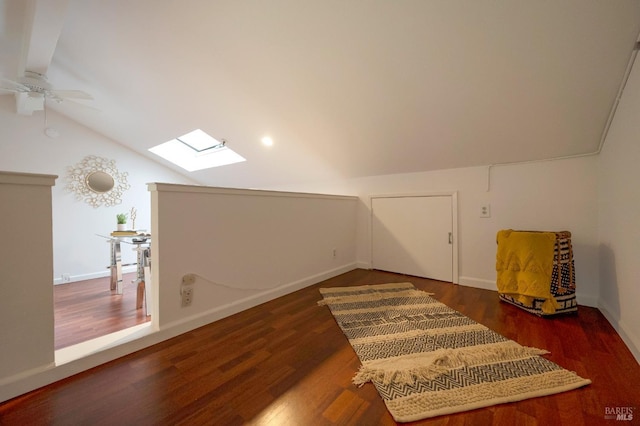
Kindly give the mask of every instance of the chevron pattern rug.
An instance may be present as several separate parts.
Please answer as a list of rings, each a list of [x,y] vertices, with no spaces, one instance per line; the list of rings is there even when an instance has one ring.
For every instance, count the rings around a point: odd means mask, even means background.
[[[320,289],[323,299],[318,304],[327,306],[363,364],[353,380],[359,386],[370,381],[374,384],[394,419],[399,422],[407,422],[572,390],[590,384],[590,380],[584,379],[542,357],[547,351],[522,346],[500,335],[432,298],[431,294],[418,290],[410,282]]]

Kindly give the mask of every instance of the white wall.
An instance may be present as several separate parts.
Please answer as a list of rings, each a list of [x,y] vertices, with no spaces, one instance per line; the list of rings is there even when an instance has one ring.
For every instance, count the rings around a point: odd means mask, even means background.
[[[152,232],[157,236],[152,241],[153,292],[156,302],[152,304],[152,326],[145,325],[98,348],[91,346],[82,358],[70,358],[60,362],[57,353],[54,366],[52,285],[51,238],[51,219],[50,197],[41,202],[27,188],[12,189],[6,194],[0,174],[0,210],[9,217],[18,216],[25,220],[5,235],[10,241],[0,253],[7,261],[0,270],[0,320],[7,324],[19,324],[19,327],[5,327],[0,336],[3,363],[0,367],[0,402],[178,335],[218,319],[355,268],[357,197],[348,197],[229,189],[170,184],[150,184],[154,214]],[[180,279],[187,273],[197,274],[193,304],[187,308],[180,305]],[[31,268],[24,273],[30,258],[21,256],[24,251],[37,256],[39,268]],[[38,211],[20,216],[25,204],[34,206]],[[29,251],[33,241],[41,236],[43,244]],[[9,283],[15,283],[21,291],[17,295]],[[21,321],[27,312],[29,321]]]
[[[3,242],[0,247],[0,330],[0,389],[4,386],[3,379],[25,372],[32,372],[51,367],[54,360],[53,291],[51,284],[52,276],[51,199],[51,188],[55,180],[55,176],[17,174],[0,172],[0,215],[3,219],[0,226]]]
[[[360,196],[358,219],[358,262],[363,267],[370,267],[370,195],[458,191],[458,232],[459,284],[496,290],[495,259],[497,231],[505,228],[536,230],[571,230],[576,268],[577,296],[579,303],[596,307],[599,292],[598,273],[597,186],[597,156],[579,158],[492,167],[489,175],[489,167],[463,168],[429,172],[391,175],[285,187],[287,189],[352,194]],[[491,218],[480,218],[480,206],[486,203],[491,204]]]
[[[206,323],[281,295],[356,268],[356,220],[357,198],[353,197],[302,194],[162,184],[152,184],[152,198],[155,212],[153,233],[159,237],[152,240],[153,289],[158,295],[159,303],[152,315],[161,329],[199,318]],[[197,274],[193,305],[182,308],[180,298],[180,286],[183,276],[190,273]]]
[[[540,230],[571,230],[576,270],[576,281],[578,302],[590,306],[596,306],[599,292],[597,240],[598,236],[597,209],[597,156],[589,157],[497,167],[492,170],[492,183],[491,196],[492,217],[495,221],[495,230],[506,228]],[[478,244],[480,250],[488,248],[484,240]],[[495,248],[495,232],[490,241]],[[496,269],[492,268],[492,277]]]
[[[600,307],[634,354],[635,358],[640,362],[640,294],[640,193],[639,189],[640,177],[640,63],[636,62],[622,97],[609,133],[600,156],[599,191],[599,210]]]
[[[155,181],[183,183],[194,183],[186,178],[52,111],[48,112],[47,123],[59,132],[60,136],[52,140],[44,134],[44,112],[36,112],[31,116],[16,115],[13,96],[0,96],[0,170],[20,172],[45,173],[59,176],[52,191],[53,203],[54,281],[60,283],[62,274],[70,274],[73,281],[108,275],[106,267],[109,263],[109,244],[95,234],[108,235],[116,226],[115,214],[129,211],[133,206],[138,210],[136,228],[150,229],[150,197],[146,184]],[[75,165],[89,154],[115,160],[117,168],[128,173],[128,182],[132,187],[123,194],[122,204],[112,207],[103,206],[96,209],[82,201],[77,201],[72,193],[64,189],[67,183],[67,167]],[[135,262],[135,254],[124,246],[123,259],[125,263]]]

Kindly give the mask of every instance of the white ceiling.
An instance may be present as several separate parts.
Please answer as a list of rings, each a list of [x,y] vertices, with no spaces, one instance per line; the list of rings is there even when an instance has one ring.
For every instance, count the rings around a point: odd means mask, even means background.
[[[0,0],[0,75],[12,79],[26,70],[45,72],[54,88],[83,90],[92,94],[96,111],[66,102],[51,107],[80,123],[160,163],[169,165],[146,150],[198,127],[226,143],[248,161],[224,167],[184,174],[205,185],[260,187],[327,179],[422,171],[567,156],[596,151],[640,31],[640,0],[245,0],[195,0],[173,1],[143,0]],[[276,142],[272,148],[262,146],[259,139],[268,133]]]

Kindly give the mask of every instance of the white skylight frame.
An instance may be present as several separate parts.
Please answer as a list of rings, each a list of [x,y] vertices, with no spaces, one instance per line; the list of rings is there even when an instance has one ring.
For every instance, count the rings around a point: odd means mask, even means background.
[[[196,130],[162,144],[150,148],[149,151],[179,166],[188,171],[194,171],[242,162],[247,160],[226,146],[224,141],[221,142],[210,136],[200,129]]]

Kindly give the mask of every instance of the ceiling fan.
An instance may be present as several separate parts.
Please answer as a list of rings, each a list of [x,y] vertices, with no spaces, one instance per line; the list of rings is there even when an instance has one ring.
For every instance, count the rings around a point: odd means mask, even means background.
[[[25,71],[24,76],[14,80],[0,78],[0,90],[15,93],[18,104],[18,113],[30,115],[34,110],[43,110],[45,105],[45,100],[52,100],[58,103],[61,103],[68,100],[73,101],[77,99],[88,100],[93,100],[92,95],[80,90],[62,90],[54,89],[50,83],[48,83],[46,75],[30,71]]]

